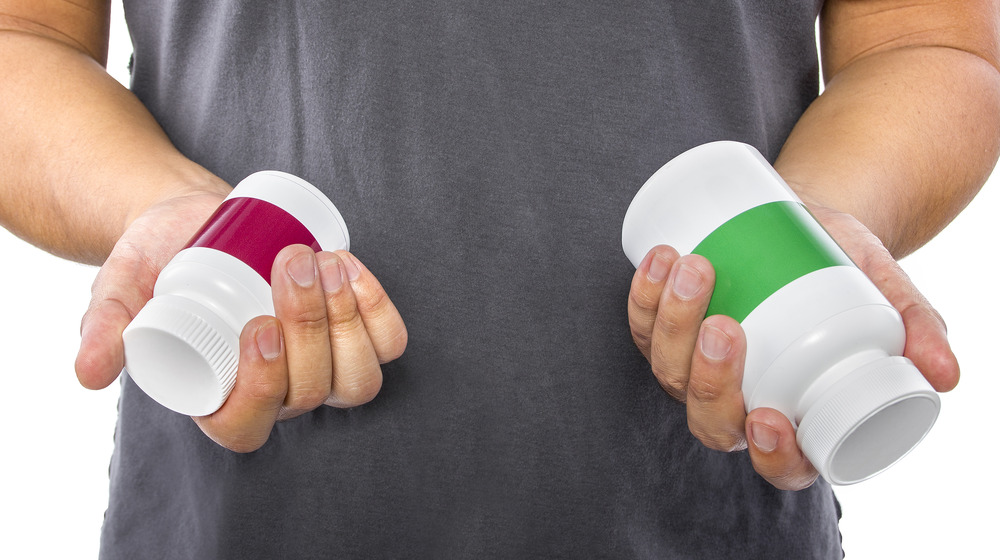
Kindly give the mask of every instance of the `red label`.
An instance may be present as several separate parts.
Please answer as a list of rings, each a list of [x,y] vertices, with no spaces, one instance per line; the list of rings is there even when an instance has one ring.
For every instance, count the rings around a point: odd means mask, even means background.
[[[278,253],[288,245],[301,244],[309,246],[315,251],[320,251],[320,246],[308,229],[289,213],[277,206],[265,201],[254,198],[239,197],[225,200],[201,229],[189,242],[188,247],[206,247],[224,252],[247,264],[270,284],[272,265]]]

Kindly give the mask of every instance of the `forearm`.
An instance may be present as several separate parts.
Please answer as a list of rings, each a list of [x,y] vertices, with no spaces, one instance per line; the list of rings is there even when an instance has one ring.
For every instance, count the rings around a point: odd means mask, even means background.
[[[57,38],[8,27],[0,31],[0,99],[5,100],[0,106],[0,224],[28,241],[61,256],[94,264],[101,264],[122,232],[135,216],[154,202],[172,195],[201,190],[225,192],[226,184],[178,152],[143,105],[131,93],[108,75],[94,56]]]
[[[933,237],[967,205],[988,177],[1000,149],[1000,73],[984,59],[973,54],[950,48],[930,46],[898,48],[863,57],[840,70],[794,128],[776,163],[777,169],[804,198],[854,215],[874,232],[898,259],[911,252]]]

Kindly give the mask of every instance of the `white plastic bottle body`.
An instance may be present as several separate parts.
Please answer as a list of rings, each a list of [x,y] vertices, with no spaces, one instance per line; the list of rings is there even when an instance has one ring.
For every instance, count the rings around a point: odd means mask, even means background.
[[[222,406],[236,380],[239,351],[239,336],[246,323],[256,316],[274,314],[270,284],[270,269],[279,250],[297,242],[318,250],[349,249],[349,234],[339,211],[318,189],[297,177],[277,171],[261,171],[240,182],[191,241],[164,268],[156,280],[153,297],[124,331],[125,369],[136,384],[153,399],[172,410],[194,416],[208,415]]]
[[[852,267],[828,267],[799,278],[774,293],[741,322],[748,341],[743,387],[748,410],[760,407],[780,409],[796,426],[800,423],[809,405],[816,400],[808,390],[825,372],[860,353],[863,357],[901,355],[905,341],[905,334],[899,314],[865,278],[855,278],[861,271]],[[819,298],[815,295],[825,293],[828,297]]]
[[[797,428],[798,444],[824,477],[837,485],[858,482],[889,467],[920,442],[936,420],[940,404],[937,395],[916,368],[902,354],[906,335],[898,312],[817,223],[796,196],[758,152],[748,145],[731,142],[717,142],[693,148],[665,165],[639,190],[628,211],[623,228],[623,248],[635,267],[658,244],[670,244],[682,254],[701,253],[715,266],[717,279],[708,314],[724,313],[739,320],[748,340],[742,391],[748,411],[762,406],[780,410]]]

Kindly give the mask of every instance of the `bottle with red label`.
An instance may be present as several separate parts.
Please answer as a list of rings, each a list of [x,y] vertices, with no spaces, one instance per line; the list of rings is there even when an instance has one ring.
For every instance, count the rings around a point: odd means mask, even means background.
[[[133,381],[154,400],[174,411],[193,416],[209,415],[223,405],[236,381],[240,334],[247,321],[259,315],[274,315],[270,282],[271,267],[278,253],[289,245],[304,244],[318,251],[349,250],[349,235],[345,222],[334,204],[317,188],[296,176],[276,171],[260,171],[241,181],[184,249],[175,256],[161,272],[155,284],[153,296],[124,331],[125,369]]]

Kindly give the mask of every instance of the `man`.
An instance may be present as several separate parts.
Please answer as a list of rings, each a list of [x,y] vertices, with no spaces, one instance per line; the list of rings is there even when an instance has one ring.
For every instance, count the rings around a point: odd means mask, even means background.
[[[102,267],[83,326],[77,372],[85,387],[106,387],[122,369],[120,332],[149,296],[157,273],[238,180],[258,168],[282,168],[322,186],[345,214],[359,257],[288,248],[278,258],[273,272],[276,316],[252,320],[243,333],[237,386],[220,412],[192,421],[160,408],[125,379],[102,554],[106,557],[375,557],[839,557],[834,496],[799,452],[789,422],[771,409],[744,414],[739,387],[745,341],[737,323],[723,316],[703,319],[713,277],[709,263],[660,246],[632,273],[618,246],[619,220],[636,187],[665,160],[696,143],[725,138],[756,144],[902,314],[909,334],[906,353],[939,391],[954,387],[959,373],[940,319],[894,264],[941,229],[974,195],[996,162],[998,84],[994,2],[835,1],[819,4],[683,2],[501,6],[486,3],[281,5],[125,2],[135,48],[132,94],[116,86],[100,67],[106,46],[106,2],[3,4],[3,95],[2,126],[2,224],[48,250]],[[812,25],[820,7],[826,92],[816,98]]]

